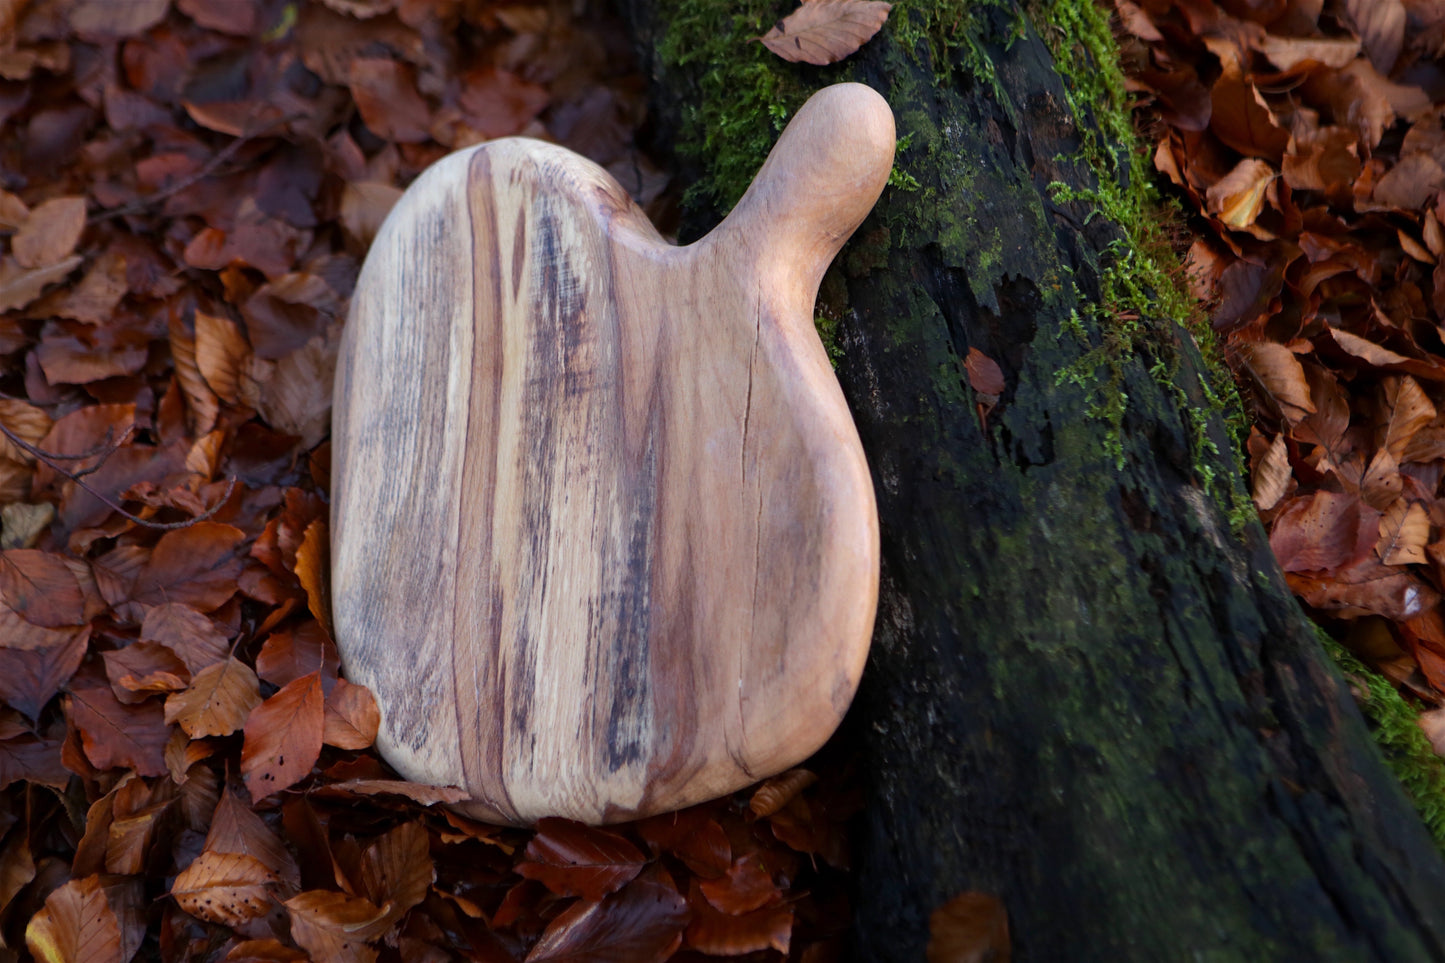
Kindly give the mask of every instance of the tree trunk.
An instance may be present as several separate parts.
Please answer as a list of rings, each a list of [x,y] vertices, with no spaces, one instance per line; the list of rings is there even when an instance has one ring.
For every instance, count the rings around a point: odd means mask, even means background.
[[[899,121],[900,169],[918,185],[888,190],[824,284],[823,306],[838,315],[839,372],[874,472],[883,541],[882,596],[871,658],[856,705],[839,737],[857,745],[867,796],[857,850],[856,959],[922,960],[931,910],[965,889],[997,894],[1008,908],[1017,961],[1304,960],[1436,960],[1445,958],[1445,863],[1399,785],[1383,765],[1359,712],[1283,581],[1254,514],[1235,526],[1206,479],[1212,474],[1240,497],[1238,473],[1220,419],[1206,410],[1200,359],[1190,336],[1166,318],[1096,368],[1128,319],[1100,319],[1086,307],[1100,298],[1115,228],[1083,202],[1063,203],[1051,182],[1093,188],[1088,166],[1071,162],[1098,119],[1074,117],[1048,47],[1022,12],[1001,1],[966,14],[898,4],[885,31],[847,63],[822,70],[771,61],[747,36],[787,10],[782,2],[718,14],[715,0],[623,0],[626,15],[656,86],[661,131],[696,140],[727,98],[755,110],[766,135],[765,108],[836,80],[861,79],[886,95]],[[963,363],[973,348],[1000,364],[1007,386],[983,421]],[[708,73],[707,50],[720,33],[762,95]],[[728,176],[723,147],[709,146],[699,176]],[[1124,405],[1117,425],[1100,413],[1114,397]]]

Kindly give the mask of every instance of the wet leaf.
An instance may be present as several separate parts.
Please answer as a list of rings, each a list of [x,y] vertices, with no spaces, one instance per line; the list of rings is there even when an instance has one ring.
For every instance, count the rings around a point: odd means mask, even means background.
[[[891,4],[877,0],[808,0],[777,23],[770,31],[758,39],[772,52],[785,60],[821,65],[834,63],[852,54],[877,33],[887,19]]]
[[[613,832],[581,825],[570,820],[548,818],[538,822],[536,834],[526,848],[525,858],[514,868],[522,877],[540,881],[553,892],[565,896],[580,896],[588,900],[599,900],[605,895],[616,891],[638,875],[646,861],[645,856],[629,841]]]
[[[1007,911],[1001,900],[992,894],[971,891],[963,893],[944,904],[931,914],[929,922],[930,938],[926,953],[927,963],[1007,963],[1012,958]]]
[[[581,900],[565,910],[551,922],[526,958],[526,963],[584,963],[658,963],[669,958],[679,946],[689,917],[687,903],[675,889],[655,882],[639,880],[601,901]]]
[[[324,728],[324,701],[320,672],[314,672],[289,683],[251,712],[244,727],[245,737],[241,757],[241,770],[247,787],[253,798],[258,800],[288,788],[309,774],[320,753]]]

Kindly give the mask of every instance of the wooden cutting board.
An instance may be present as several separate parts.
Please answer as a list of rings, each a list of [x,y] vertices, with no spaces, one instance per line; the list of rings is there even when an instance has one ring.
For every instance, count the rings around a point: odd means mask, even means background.
[[[604,824],[671,810],[729,793],[804,760],[830,736],[853,697],[869,644],[878,588],[878,535],[872,487],[857,434],[813,323],[813,305],[823,271],[878,198],[893,163],[893,117],[880,95],[848,83],[819,91],[796,115],[738,207],[711,235],[685,248],[668,244],[607,172],[563,148],[521,138],[498,140],[450,155],[425,172],[404,195],[379,231],[356,286],[337,371],[333,427],[333,614],[346,675],[373,690],[383,711],[379,750],[409,780],[464,787],[476,800],[461,807],[481,819],[524,825],[549,814]]]

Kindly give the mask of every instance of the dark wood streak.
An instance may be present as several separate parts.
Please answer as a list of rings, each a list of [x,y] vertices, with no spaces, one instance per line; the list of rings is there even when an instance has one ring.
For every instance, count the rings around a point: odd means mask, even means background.
[[[467,446],[462,473],[462,503],[457,526],[457,558],[477,567],[475,580],[459,580],[452,602],[456,626],[470,626],[470,633],[452,647],[451,658],[455,704],[473,709],[460,728],[462,783],[480,799],[503,816],[514,819],[517,815],[501,778],[504,746],[493,734],[505,731],[505,701],[494,694],[501,691],[502,596],[493,556],[492,523],[496,498],[499,419],[501,400],[503,297],[498,223],[492,167],[487,152],[477,152],[469,165],[466,206],[473,249],[471,283],[473,316],[472,375],[468,392],[468,438],[477,439]],[[517,239],[525,239],[525,220],[518,220]],[[473,679],[472,691],[461,691]]]

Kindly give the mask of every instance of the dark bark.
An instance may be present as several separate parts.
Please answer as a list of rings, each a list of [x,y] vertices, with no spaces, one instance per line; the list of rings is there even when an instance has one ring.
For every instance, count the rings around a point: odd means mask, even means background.
[[[873,468],[883,537],[883,581],[873,653],[854,709],[838,738],[857,746],[868,800],[859,835],[856,957],[861,960],[921,960],[932,909],[969,888],[999,895],[1008,907],[1017,961],[1302,960],[1436,960],[1445,958],[1445,865],[1407,798],[1381,761],[1354,703],[1284,583],[1256,521],[1238,535],[1200,477],[1211,470],[1238,483],[1232,458],[1201,451],[1186,405],[1203,406],[1198,352],[1167,318],[1122,361],[1118,385],[1080,386],[1056,377],[1106,336],[1083,302],[1098,298],[1106,245],[1118,234],[1085,205],[1051,201],[1050,182],[1089,185],[1088,170],[1056,159],[1078,154],[1082,124],[1071,116],[1048,48],[1007,9],[988,9],[973,40],[995,71],[990,83],[960,57],[943,80],[928,65],[927,50],[903,51],[891,27],[845,66],[823,70],[777,66],[811,86],[857,78],[885,92],[911,145],[901,162],[920,190],[888,190],[824,289],[842,312],[840,374]],[[663,133],[698,99],[702,63],[681,69],[654,55],[663,27],[682,15],[679,0],[628,0],[623,4],[657,87]],[[983,426],[961,364],[975,347],[1002,365],[1008,388]],[[1088,413],[1091,401],[1114,389],[1127,395],[1118,465],[1107,420]],[[1158,361],[1178,368],[1171,382],[1149,372]],[[1211,415],[1209,435],[1228,453],[1222,426]],[[1067,326],[1077,311],[1084,337]]]

